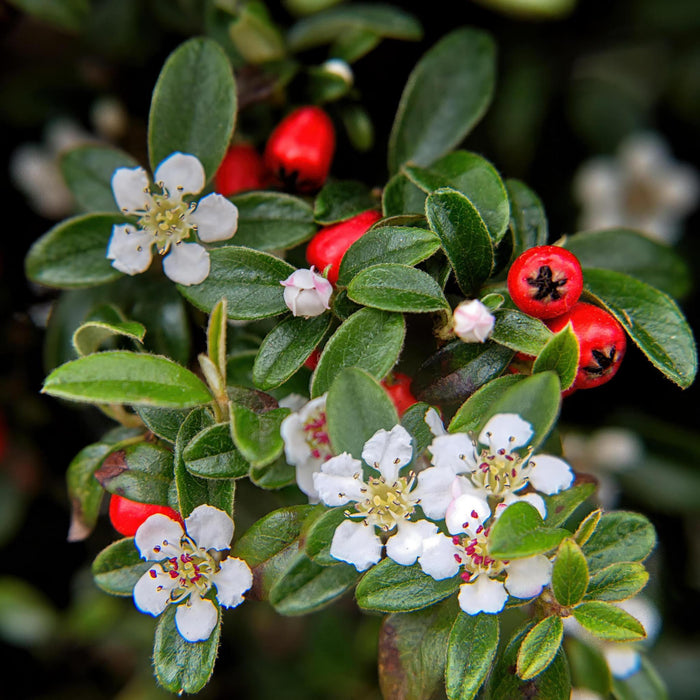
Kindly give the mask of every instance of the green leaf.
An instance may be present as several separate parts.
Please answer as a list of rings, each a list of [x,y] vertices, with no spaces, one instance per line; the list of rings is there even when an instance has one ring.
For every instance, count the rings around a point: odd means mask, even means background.
[[[382,193],[382,210],[385,217],[391,217],[414,214],[424,215],[426,194],[410,180],[404,172],[399,172],[389,179]]]
[[[123,351],[111,351],[86,356],[60,366],[46,378],[42,392],[64,399],[94,403],[118,403],[181,408],[209,403],[212,398],[206,386],[190,371],[166,358],[143,353],[134,353]]]
[[[252,467],[250,473],[250,480],[257,486],[264,489],[275,490],[296,483],[296,473],[295,468],[287,463],[284,457],[280,457],[276,461],[269,465],[262,467]]]
[[[175,622],[176,605],[168,605],[158,622],[156,630],[153,657],[155,671],[158,681],[166,690],[177,694],[198,692],[205,686],[211,677],[218,650],[221,622],[221,612],[217,604],[218,622],[210,636],[205,642],[189,642],[179,635]]]
[[[141,559],[139,552],[135,546],[133,536],[113,542],[99,553],[92,564],[92,572],[95,582],[100,589],[112,595],[123,596],[132,596],[134,586],[143,574],[148,570],[152,563]]]
[[[554,659],[560,648],[563,636],[563,626],[562,619],[556,615],[552,615],[540,621],[527,633],[520,646],[518,653],[516,670],[521,679],[526,680],[532,679],[546,669]]]
[[[345,507],[336,507],[338,508],[325,509],[310,523],[305,523],[303,536],[305,553],[313,561],[323,566],[337,564],[338,560],[330,555],[330,548],[333,536],[338,526],[346,520]]]
[[[547,510],[546,524],[552,527],[558,526],[565,522],[585,500],[589,498],[595,491],[597,482],[589,481],[590,482],[578,483],[571,487],[556,494],[549,496],[545,495],[543,496]]]
[[[612,602],[626,600],[638,594],[644,588],[650,576],[642,564],[637,562],[620,562],[604,568],[594,573],[591,577],[585,599]]]
[[[261,467],[269,465],[280,456],[284,448],[284,442],[280,433],[280,426],[282,422],[291,412],[289,408],[276,408],[262,413],[251,410],[244,406],[236,403],[231,403],[231,430],[236,446],[253,467]]]
[[[574,332],[571,324],[567,324],[567,326],[552,337],[538,355],[532,367],[533,374],[551,370],[557,374],[562,390],[568,389],[574,382],[578,369],[580,351],[578,339]]]
[[[626,642],[637,641],[646,637],[645,629],[640,622],[631,615],[614,604],[604,602],[593,601],[582,603],[573,609],[572,614],[585,630],[599,638],[608,641]]]
[[[423,402],[418,402],[408,408],[401,417],[401,424],[410,434],[413,440],[414,454],[414,458],[422,453],[433,440],[434,437],[425,420],[426,413],[430,406]]]
[[[643,561],[652,551],[656,543],[656,536],[653,526],[646,517],[641,514],[623,511],[615,511],[603,514],[595,531],[583,547],[591,572],[595,572],[617,562],[626,562]]]
[[[606,697],[610,694],[612,680],[610,670],[601,650],[583,642],[568,634],[564,643],[567,658],[571,668],[572,686],[586,688]]]
[[[560,545],[555,558],[552,574],[551,586],[557,602],[564,606],[572,606],[578,604],[583,598],[588,585],[589,574],[585,556],[576,542],[571,539],[567,538]]]
[[[419,22],[410,14],[398,8],[378,3],[355,3],[351,6],[329,8],[298,21],[289,32],[287,38],[290,49],[294,52],[302,51],[329,43],[352,32],[362,31],[383,37],[407,40],[419,40],[422,36],[422,30]]]
[[[247,475],[250,466],[232,440],[230,427],[228,423],[220,423],[205,428],[194,436],[185,447],[182,456],[187,470],[193,475],[210,479],[236,479]]]
[[[253,368],[253,380],[256,386],[264,390],[272,389],[284,383],[299,369],[321,341],[330,327],[331,317],[325,314],[314,318],[289,317],[276,326],[264,339],[257,354]]]
[[[480,287],[490,276],[494,262],[492,241],[483,219],[470,200],[455,190],[448,188],[441,188],[430,194],[426,201],[426,215],[431,229],[437,233],[453,269],[458,283],[463,293],[468,296],[476,296]]]
[[[529,248],[547,244],[548,240],[548,225],[546,215],[542,203],[537,195],[523,183],[514,179],[508,179],[505,183],[510,202],[511,219],[510,226],[513,235],[514,245],[513,255],[516,257]]]
[[[445,678],[445,686],[449,700],[473,700],[491,670],[497,649],[499,637],[499,621],[497,616],[488,614],[471,615],[458,614],[451,629],[448,645]]]
[[[169,442],[174,444],[181,425],[190,413],[190,409],[171,409],[148,406],[137,406],[136,412],[149,430],[159,437]]]
[[[220,374],[223,380],[225,386],[226,380],[227,358],[227,323],[226,300],[222,299],[213,309],[209,319],[207,330],[207,353],[209,358]]]
[[[453,188],[466,196],[482,218],[495,245],[502,239],[507,229],[510,217],[510,209],[507,193],[503,182],[492,164],[476,154],[465,151],[456,151],[445,156],[426,169],[411,165],[404,166],[404,171],[411,181],[427,194],[443,187]]]
[[[521,352],[528,355],[537,356],[542,351],[553,336],[551,332],[542,321],[517,310],[508,308],[501,308],[494,311],[495,323],[490,338],[494,341],[517,352]]]
[[[313,218],[322,225],[329,225],[343,221],[377,206],[377,202],[367,186],[362,182],[348,180],[327,183],[321,190],[315,200]]]
[[[80,209],[87,212],[108,212],[121,213],[116,203],[110,182],[115,171],[120,168],[136,168],[139,164],[128,154],[117,149],[105,146],[85,145],[71,149],[60,158],[60,169],[67,185]]]
[[[351,588],[357,580],[358,575],[354,567],[343,563],[330,566],[322,566],[309,559],[305,554],[299,553],[276,581],[269,593],[269,600],[277,612],[284,615],[303,615],[319,609],[329,604]]]
[[[621,228],[578,233],[565,239],[562,246],[574,253],[583,267],[612,270],[629,275],[676,298],[685,296],[689,292],[691,285],[690,271],[686,262],[674,249],[653,239],[641,232]]]
[[[30,583],[18,577],[4,574],[0,579],[0,635],[4,643],[21,648],[28,654],[34,649],[53,643],[57,635],[62,631],[60,625],[64,625],[64,620],[55,605],[41,590]]]
[[[434,696],[441,682],[447,658],[447,649],[450,632],[457,610],[456,602],[452,599],[418,612],[392,614],[384,619],[379,636],[379,683],[383,697],[404,700],[423,700]]]
[[[73,334],[73,345],[78,355],[83,356],[96,352],[105,341],[115,335],[127,337],[136,342],[142,343],[147,329],[140,323],[126,320],[120,310],[112,305],[104,305],[97,308],[79,328]]]
[[[491,527],[488,544],[490,556],[499,559],[514,559],[527,557],[551,551],[569,534],[566,530],[546,527],[537,510],[527,502],[521,501],[509,505]]]
[[[304,200],[285,193],[273,192],[253,192],[229,197],[238,209],[238,226],[234,239],[237,245],[249,247],[265,251],[270,251],[290,248],[310,238],[316,231],[312,209]]]
[[[397,361],[403,345],[405,334],[405,323],[402,315],[373,309],[361,309],[350,316],[336,331],[326,343],[311,381],[311,395],[314,399],[329,390],[339,371],[346,367],[355,367],[363,369],[378,379],[383,378],[391,369]]]
[[[584,290],[611,313],[621,324],[633,340],[647,357],[663,374],[682,388],[687,388],[694,380],[697,370],[697,352],[692,332],[678,306],[670,297],[645,283],[622,273],[600,269],[586,268],[584,272]]]
[[[175,152],[195,155],[201,162],[209,180],[214,175],[227,149],[235,125],[237,108],[236,87],[230,63],[224,51],[213,39],[193,38],[179,46],[166,60],[153,91],[148,124],[148,139],[151,168],[155,172],[159,164]]]
[[[641,660],[641,669],[626,679],[612,678],[613,694],[616,700],[668,700],[669,694],[663,680],[648,660],[642,655]]]
[[[585,544],[590,538],[597,526],[602,515],[602,509],[598,509],[588,514],[580,524],[577,529],[574,535],[574,540],[581,546]]]
[[[412,227],[391,226],[370,229],[349,247],[341,262],[338,281],[338,285],[346,285],[360,272],[370,267],[389,260],[395,263],[413,266],[434,254],[440,248],[440,240],[433,231]]]
[[[365,443],[379,429],[391,430],[398,422],[398,416],[391,400],[385,391],[373,377],[363,370],[354,367],[341,370],[329,389],[326,404],[327,428],[334,454],[349,453],[359,460]]]
[[[210,250],[211,269],[208,278],[199,285],[177,287],[185,298],[202,311],[210,312],[222,298],[226,298],[229,318],[236,320],[253,320],[277,315],[288,310],[283,297],[283,289],[281,282],[289,277],[295,270],[292,266],[272,255],[237,246],[226,246]]]
[[[495,78],[495,48],[490,36],[483,32],[469,28],[460,28],[445,36],[422,57],[410,75],[402,95],[389,140],[389,170],[393,174],[405,163],[410,161],[420,166],[427,166],[459,144],[483,116],[491,100]]]
[[[234,21],[229,24],[229,35],[236,49],[249,65],[283,60],[285,56],[284,40],[278,27],[272,20],[264,3],[259,0],[254,0],[237,7]]]
[[[454,593],[462,582],[458,576],[438,581],[423,572],[417,564],[410,566],[402,566],[387,558],[381,561],[367,572],[358,584],[356,591],[357,603],[362,609],[383,612],[410,612],[428,607]]]
[[[90,14],[90,5],[89,0],[11,0],[11,3],[21,10],[43,21],[60,28],[72,32],[78,32],[82,30]]]
[[[106,257],[113,226],[125,222],[124,216],[113,214],[96,214],[92,213],[69,218],[55,226],[33,244],[28,253],[25,263],[26,276],[32,281],[47,286],[67,289],[94,286],[115,280],[122,276]]]
[[[430,275],[413,267],[392,263],[376,264],[358,273],[348,285],[348,296],[354,301],[363,305],[388,311],[419,313],[437,311],[449,311],[450,307],[440,287]]]

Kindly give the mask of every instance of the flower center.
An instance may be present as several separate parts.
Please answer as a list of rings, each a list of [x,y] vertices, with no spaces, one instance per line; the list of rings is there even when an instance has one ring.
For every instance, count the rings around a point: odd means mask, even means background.
[[[365,496],[364,500],[357,502],[356,507],[358,513],[364,516],[366,523],[378,526],[385,531],[393,529],[400,520],[408,519],[414,510],[414,501],[408,496],[415,478],[400,477],[390,485],[381,477],[370,477],[365,487],[360,490]]]
[[[171,592],[171,602],[176,603],[188,597],[191,593],[196,592],[200,597],[204,597],[211,587],[212,583],[210,578],[219,568],[217,562],[209,553],[198,548],[189,537],[183,536],[181,543],[181,553],[177,556],[172,557],[161,562],[162,569],[173,579],[177,579],[176,585]],[[151,577],[156,572],[151,571]]]
[[[311,452],[312,457],[326,461],[333,456],[330,447],[330,442],[327,430],[326,415],[324,410],[320,409],[312,414],[303,424],[304,436],[306,442]]]
[[[471,476],[472,482],[478,487],[483,489],[493,496],[502,497],[511,492],[515,492],[527,485],[530,468],[529,463],[530,450],[522,459],[518,453],[501,448],[495,452],[488,449],[483,449],[480,456],[480,461],[476,469]]]
[[[484,529],[484,525],[479,525],[475,537],[471,538],[467,536],[456,536],[452,537],[453,544],[459,548],[460,552],[455,554],[455,560],[465,569],[461,574],[462,579],[467,582],[474,576],[484,574],[490,577],[495,577],[505,570],[506,562],[488,557],[487,541],[489,529]],[[466,528],[470,523],[465,523]]]
[[[194,227],[189,220],[189,216],[196,206],[195,203],[191,205],[183,201],[178,197],[172,198],[167,190],[163,189],[163,194],[150,194],[150,202],[139,219],[138,226],[153,236],[155,243],[160,254],[165,254],[169,249],[171,245],[176,245],[188,238]]]

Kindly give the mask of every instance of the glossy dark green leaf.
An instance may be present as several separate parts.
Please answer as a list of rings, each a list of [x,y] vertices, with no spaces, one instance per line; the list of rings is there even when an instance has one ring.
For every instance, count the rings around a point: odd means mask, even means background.
[[[460,143],[483,116],[491,100],[495,77],[495,49],[492,39],[486,33],[470,28],[460,28],[445,36],[422,57],[410,75],[401,98],[389,140],[389,170],[393,174],[405,163],[410,161],[420,166],[428,165]]]
[[[283,456],[270,464],[262,467],[252,467],[249,475],[252,483],[261,488],[268,490],[277,490],[289,485],[296,483],[296,472],[295,468],[287,463]]]
[[[90,287],[112,281],[122,276],[106,257],[108,245],[114,224],[124,224],[124,217],[117,214],[97,214],[93,213],[70,218],[58,224],[35,242],[29,250],[25,263],[26,274],[31,281],[51,287],[66,288]]]
[[[414,453],[414,457],[422,453],[432,441],[434,437],[425,420],[425,415],[430,406],[423,402],[418,402],[408,408],[401,417],[401,424],[410,434],[413,440]]]
[[[546,523],[553,527],[563,524],[576,510],[579,506],[595,492],[597,483],[593,481],[577,483],[571,487],[556,494],[549,496],[543,496],[547,510]]]
[[[313,217],[321,225],[330,225],[350,218],[360,213],[377,207],[377,201],[365,184],[354,180],[328,182],[321,190],[315,199]]]
[[[542,203],[537,195],[523,183],[517,180],[509,179],[505,183],[510,202],[511,218],[510,227],[513,235],[514,245],[514,255],[517,256],[531,247],[548,244],[548,225],[546,215]]]
[[[441,188],[430,194],[426,201],[426,215],[431,228],[439,237],[446,254],[454,271],[457,281],[465,296],[476,296],[480,287],[489,277],[493,268],[493,247],[489,232],[482,218],[470,200],[455,190],[448,188]]]
[[[533,374],[550,370],[556,373],[559,379],[562,390],[568,389],[574,382],[578,369],[580,351],[578,339],[569,323],[566,327],[552,337],[538,355],[532,367]]]
[[[237,108],[236,87],[230,62],[217,42],[204,38],[193,38],[179,46],[166,60],[153,91],[148,124],[149,155],[152,171],[156,170],[159,164],[175,152],[195,155],[201,162],[209,179],[213,176],[227,149],[235,125]]]
[[[112,543],[99,553],[92,564],[92,572],[95,582],[100,589],[112,595],[125,596],[132,596],[134,587],[138,580],[150,568],[151,562],[142,560],[131,536]]]
[[[339,507],[323,510],[317,518],[309,519],[313,521],[305,523],[303,535],[305,553],[310,559],[323,566],[328,566],[338,563],[338,560],[330,555],[330,548],[336,528],[348,518],[345,514],[346,507]]]
[[[195,476],[212,479],[233,479],[248,475],[249,465],[232,440],[230,427],[228,423],[220,423],[205,428],[191,439],[185,448],[182,457],[188,471]]]
[[[572,613],[576,620],[583,626],[586,631],[595,636],[606,641],[628,642],[642,640],[646,635],[642,624],[631,615],[614,604],[604,602],[592,601],[582,603],[574,608]]]
[[[653,526],[644,515],[625,511],[614,511],[603,514],[595,531],[583,547],[591,572],[595,572],[617,562],[626,562],[643,561],[652,551],[656,543],[656,536]]]
[[[562,606],[572,606],[577,604],[582,600],[588,585],[589,574],[585,556],[576,542],[567,538],[559,546],[553,566],[551,586],[556,599]]]
[[[205,281],[198,285],[190,286],[177,286],[182,295],[199,309],[209,313],[222,298],[227,298],[227,311],[229,318],[239,320],[252,320],[278,315],[288,310],[283,298],[283,287],[280,283],[295,271],[292,266],[273,255],[237,246],[226,246],[210,250],[211,266],[209,275]]]
[[[538,622],[525,636],[518,651],[516,671],[519,677],[524,680],[532,679],[546,669],[553,660],[560,648],[563,635],[563,625],[561,617],[555,615],[551,615]]]
[[[584,290],[616,317],[632,339],[647,357],[663,374],[682,388],[687,388],[694,380],[697,370],[697,352],[692,332],[677,304],[667,295],[643,282],[623,273],[586,267],[584,271]]]
[[[231,431],[236,445],[244,457],[255,467],[267,466],[276,460],[281,454],[284,448],[284,444],[280,432],[280,426],[282,422],[290,413],[290,408],[277,408],[264,412],[257,412],[237,403],[233,403],[231,417]]]
[[[159,437],[168,441],[174,444],[179,430],[182,423],[190,413],[190,409],[171,409],[149,406],[137,406],[136,411],[141,419],[149,430]]]
[[[594,573],[590,580],[586,594],[585,599],[613,602],[625,600],[637,595],[645,586],[649,578],[649,574],[641,563],[635,562],[620,562],[604,568]]]
[[[537,356],[553,337],[551,332],[542,321],[517,310],[508,308],[500,308],[494,312],[495,322],[490,338],[494,341],[517,352],[521,352],[527,355]]]
[[[382,210],[385,217],[391,217],[411,214],[422,215],[425,210],[425,204],[426,194],[402,172],[397,172],[388,182],[384,188],[382,195]]]

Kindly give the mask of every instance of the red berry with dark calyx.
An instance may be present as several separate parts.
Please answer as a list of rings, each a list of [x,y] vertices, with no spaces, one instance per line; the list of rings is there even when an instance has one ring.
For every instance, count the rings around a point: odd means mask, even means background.
[[[320,107],[306,106],[295,110],[282,120],[270,136],[265,149],[264,160],[267,169],[283,187],[303,193],[316,191],[323,185],[328,176],[335,149],[335,129],[329,116]]]
[[[320,229],[309,243],[306,252],[306,258],[308,263],[315,266],[318,270],[323,271],[329,266],[327,277],[332,284],[337,282],[341,260],[349,247],[367,232],[371,226],[381,218],[381,212],[374,210],[368,210],[339,223]]]
[[[625,332],[619,322],[608,312],[589,303],[579,302],[568,313],[546,322],[552,332],[559,332],[570,322],[579,342],[580,352],[578,371],[572,389],[586,389],[596,387],[609,381],[617,372],[625,353],[627,344]]]
[[[412,394],[410,389],[412,381],[411,377],[403,373],[397,372],[393,372],[386,378],[381,383],[394,404],[394,405],[400,417],[404,412],[413,405],[417,403],[417,399]]]
[[[315,370],[318,364],[320,358],[321,352],[318,348],[315,348],[309,356],[304,362],[304,366],[313,372]]]
[[[229,196],[243,191],[264,189],[267,185],[269,178],[262,157],[252,145],[242,143],[231,146],[227,152],[215,175],[215,191],[224,196]]]
[[[142,523],[153,514],[160,513],[183,524],[182,516],[173,509],[167,506],[143,503],[130,500],[116,494],[112,494],[109,507],[109,517],[114,528],[121,534],[128,537],[134,535]]]
[[[583,287],[583,275],[579,261],[572,253],[558,246],[547,245],[530,248],[520,255],[513,263],[508,273],[507,284],[509,293],[514,303],[520,310],[536,318],[547,319],[556,317],[567,312],[579,300]]]

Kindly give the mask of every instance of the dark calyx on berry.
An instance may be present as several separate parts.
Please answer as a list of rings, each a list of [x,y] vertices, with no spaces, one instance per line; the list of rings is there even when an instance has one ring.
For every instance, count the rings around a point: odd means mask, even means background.
[[[549,298],[554,301],[560,299],[562,295],[558,289],[563,286],[569,281],[565,278],[558,280],[553,279],[552,269],[548,266],[541,266],[536,277],[527,277],[526,280],[529,285],[538,289],[532,299],[540,301],[545,300]]]

